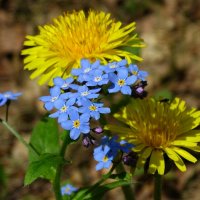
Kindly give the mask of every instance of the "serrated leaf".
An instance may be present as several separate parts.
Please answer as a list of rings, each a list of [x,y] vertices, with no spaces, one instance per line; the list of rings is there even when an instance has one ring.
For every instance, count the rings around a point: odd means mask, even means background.
[[[39,154],[50,153],[57,154],[59,151],[59,137],[58,126],[56,120],[51,118],[46,117],[37,124],[33,130],[30,140],[30,144]],[[38,156],[33,150],[29,151],[29,162],[36,161],[38,158]]]
[[[54,179],[57,165],[61,163],[59,162],[62,162],[62,158],[60,156],[52,154],[41,154],[37,159],[37,161],[34,161],[29,164],[25,177],[24,184],[26,185],[30,184],[35,180],[38,178],[42,178],[50,180],[52,180]]]

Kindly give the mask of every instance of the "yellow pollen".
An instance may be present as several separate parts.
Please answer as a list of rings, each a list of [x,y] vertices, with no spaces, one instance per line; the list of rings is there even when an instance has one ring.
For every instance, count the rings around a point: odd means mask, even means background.
[[[123,79],[119,79],[118,81],[118,85],[121,87],[125,85],[125,80]]]
[[[97,109],[97,107],[93,105],[92,105],[88,108],[92,111],[96,111]]]
[[[74,122],[73,120],[73,127],[75,128],[79,128],[80,126],[80,121],[79,120],[75,120]]]

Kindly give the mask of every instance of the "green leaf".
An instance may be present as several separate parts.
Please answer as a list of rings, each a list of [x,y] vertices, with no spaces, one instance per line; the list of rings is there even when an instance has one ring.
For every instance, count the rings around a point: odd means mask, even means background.
[[[59,151],[60,146],[59,145],[59,137],[58,126],[56,120],[53,119],[48,117],[45,117],[44,119],[37,124],[33,130],[32,135],[30,139],[30,143],[29,143],[39,154],[50,153],[57,154]],[[38,156],[33,150],[29,151],[29,162],[35,161],[38,160]]]
[[[35,180],[40,177],[45,179],[52,180],[54,179],[57,165],[61,163],[62,162],[62,158],[60,156],[52,154],[43,154],[38,157],[37,161],[34,161],[29,164],[25,177],[24,184],[26,185],[30,184]]]

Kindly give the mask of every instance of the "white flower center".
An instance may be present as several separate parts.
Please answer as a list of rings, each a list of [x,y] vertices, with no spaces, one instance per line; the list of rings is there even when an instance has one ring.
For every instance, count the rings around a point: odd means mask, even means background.
[[[68,108],[69,107],[65,105],[59,110],[63,113],[66,112]]]
[[[112,69],[113,69],[117,67],[116,64],[113,64],[108,67]]]
[[[91,68],[86,68],[84,71],[84,73],[89,73],[87,72],[91,71]]]
[[[86,96],[90,93],[87,91],[85,91],[81,93],[81,96]]]
[[[4,97],[9,98],[11,96],[8,94],[4,94]]]
[[[53,102],[57,100],[58,98],[58,96],[53,97],[51,98],[51,102]]]
[[[64,83],[62,86],[62,88],[65,88],[69,86],[69,84],[68,83]]]
[[[100,76],[96,77],[94,79],[95,82],[98,82],[102,80],[102,77]]]

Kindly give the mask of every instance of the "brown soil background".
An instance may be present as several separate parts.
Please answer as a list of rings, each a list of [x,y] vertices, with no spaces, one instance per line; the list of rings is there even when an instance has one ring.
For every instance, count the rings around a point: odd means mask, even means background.
[[[23,70],[22,56],[20,54],[23,44],[24,39],[27,34],[33,35],[38,33],[37,26],[50,23],[52,18],[70,10],[91,9],[102,10],[111,13],[114,18],[121,21],[125,24],[133,21],[137,21],[137,31],[147,44],[147,48],[142,50],[142,56],[145,61],[139,65],[145,70],[149,71],[148,85],[147,89],[150,96],[162,91],[170,91],[172,94],[182,98],[187,101],[188,105],[200,108],[200,0],[194,0],[114,0],[65,0],[0,0],[0,93],[8,90],[24,92],[18,101],[14,102],[11,108],[9,122],[28,140],[30,136],[32,128],[45,112],[41,104],[37,98],[48,93],[46,86],[40,87],[35,82],[29,79],[30,72]],[[23,187],[23,180],[27,164],[27,150],[0,125],[0,165],[4,174],[4,184],[0,182],[0,199],[5,200],[50,200],[54,199],[50,185],[47,181],[39,180],[27,187]],[[175,170],[168,174],[164,179],[163,192],[163,199],[176,200],[174,199],[192,200],[200,200],[200,162],[194,165],[187,164],[188,168],[187,173],[182,173]],[[69,178],[78,187],[94,183],[103,172],[96,172],[94,167],[95,163],[92,158],[92,151],[79,146],[73,147],[70,151],[74,161],[73,166],[65,168],[63,179]],[[137,195],[137,200],[148,200],[152,199],[153,184],[151,176],[138,176],[133,182]],[[123,194],[120,189],[115,189],[107,194],[104,199],[109,200],[124,200]],[[5,109],[0,107],[0,117],[4,117]]]

